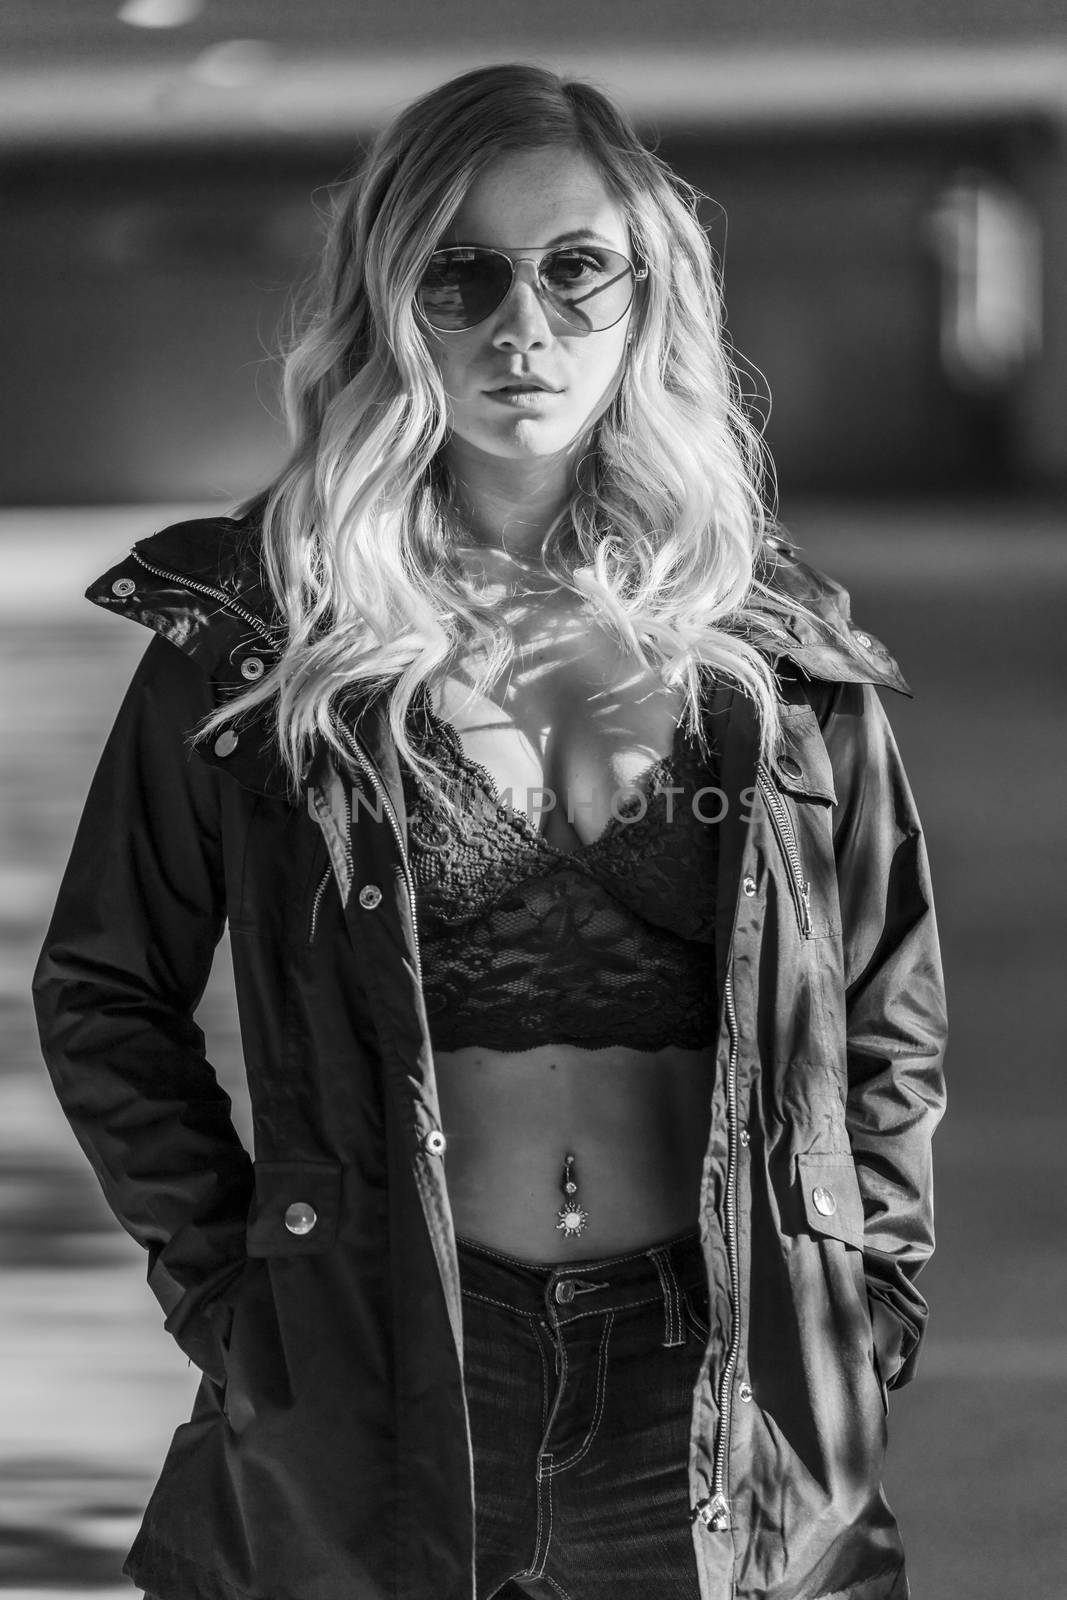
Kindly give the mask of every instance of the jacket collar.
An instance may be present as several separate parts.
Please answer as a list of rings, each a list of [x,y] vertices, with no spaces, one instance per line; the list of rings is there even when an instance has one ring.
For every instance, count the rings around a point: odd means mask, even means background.
[[[774,599],[773,613],[789,635],[785,641],[771,637],[761,646],[775,665],[784,658],[794,663],[809,678],[823,681],[872,683],[912,697],[911,690],[889,650],[872,632],[852,621],[848,590],[800,558],[794,546],[779,534],[765,538],[755,575]]]
[[[247,655],[277,649],[283,634],[283,621],[277,611],[261,559],[257,517],[253,513],[243,520],[224,518],[197,519],[175,524],[135,544],[129,555],[94,582],[85,593],[94,603],[123,612],[160,632],[197,659],[217,681],[242,688]],[[789,658],[809,677],[832,681],[872,682],[910,696],[911,691],[891,654],[876,636],[851,620],[849,592],[803,559],[782,535],[768,535],[762,547],[755,574],[777,603],[772,610],[784,624],[787,637],[753,641],[775,662]]]
[[[214,681],[235,690],[245,687],[258,668],[244,665],[255,654],[265,660],[279,648],[283,629],[260,558],[260,545],[255,521],[220,518],[183,521],[136,543],[126,557],[90,584],[85,596],[94,603],[128,616],[160,633],[196,660]]]
[[[216,685],[220,700],[236,695],[267,666],[280,647],[284,631],[262,563],[257,517],[253,513],[242,520],[221,517],[181,521],[135,544],[127,557],[96,579],[85,592],[89,600],[150,627],[194,658]],[[775,665],[790,660],[809,678],[839,682],[871,682],[910,696],[911,691],[886,647],[872,634],[851,622],[848,591],[802,560],[787,540],[775,535],[765,541],[756,575],[770,599],[765,608],[769,624],[766,638],[753,640]],[[198,747],[205,759],[225,768],[244,785],[265,794],[288,794],[286,774],[273,749],[270,713],[243,720],[237,745],[224,755],[213,751],[210,742]],[[351,691],[344,704],[345,719],[380,774],[399,819],[404,817],[400,768],[385,712],[384,691]]]

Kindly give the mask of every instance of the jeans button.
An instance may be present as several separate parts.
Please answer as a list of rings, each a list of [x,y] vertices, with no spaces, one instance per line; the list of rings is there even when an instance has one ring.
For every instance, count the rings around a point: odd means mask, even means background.
[[[575,1289],[573,1280],[562,1279],[555,1285],[554,1297],[558,1304],[568,1304],[574,1299]]]

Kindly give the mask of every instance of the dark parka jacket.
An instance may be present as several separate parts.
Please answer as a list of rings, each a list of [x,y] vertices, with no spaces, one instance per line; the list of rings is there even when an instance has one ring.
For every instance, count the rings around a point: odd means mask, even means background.
[[[178,1429],[124,1571],[163,1600],[473,1600],[473,1477],[463,1380],[460,1286],[420,960],[400,770],[381,695],[350,700],[338,720],[352,761],[339,764],[322,747],[292,794],[271,741],[269,712],[191,748],[186,733],[271,664],[279,635],[252,525],[221,519],[183,523],[145,540],[87,591],[91,600],[154,629],[93,780],[34,981],[41,1037],[56,1092],[119,1220],[148,1251],[148,1279],[177,1343],[204,1372],[190,1421]],[[747,699],[708,678],[705,715],[722,754],[716,991],[723,1001],[699,1218],[710,1291],[710,1332],[693,1402],[687,1506],[702,1600],[904,1600],[908,1593],[898,1529],[881,1490],[887,1392],[911,1377],[928,1310],[914,1280],[933,1248],[930,1139],[942,1109],[943,988],[923,836],[875,685],[909,692],[885,648],[850,623],[846,594],[773,541],[763,553],[772,584],[816,615],[793,618],[791,647],[777,654],[786,741],[770,767],[757,763],[757,727]],[[254,1162],[241,1145],[193,1016],[227,922],[254,1122]]]

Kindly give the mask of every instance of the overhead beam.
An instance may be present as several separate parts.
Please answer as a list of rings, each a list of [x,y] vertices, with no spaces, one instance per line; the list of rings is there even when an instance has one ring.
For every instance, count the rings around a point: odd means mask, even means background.
[[[188,145],[358,136],[369,132],[415,96],[461,71],[496,60],[526,59],[599,83],[640,121],[667,128],[687,123],[720,130],[1031,119],[1067,123],[1067,46],[1031,45],[970,47],[922,46],[695,50],[684,54],[651,50],[555,53],[517,49],[493,55],[336,55],[325,58],[264,51],[261,66],[242,81],[221,82],[197,64],[73,66],[0,72],[0,148],[134,143]]]

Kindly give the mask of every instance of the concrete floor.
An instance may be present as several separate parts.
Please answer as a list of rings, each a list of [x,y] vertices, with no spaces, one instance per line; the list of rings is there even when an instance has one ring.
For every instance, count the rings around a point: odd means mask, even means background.
[[[922,1279],[933,1313],[916,1382],[893,1396],[886,1490],[905,1534],[914,1600],[1047,1600],[1067,1593],[1067,1446],[1067,1259],[1063,1171],[1067,1124],[1061,992],[1065,939],[1061,845],[1065,777],[1061,703],[1067,528],[1047,507],[796,507],[787,522],[810,556],[852,589],[854,616],[889,645],[916,693],[915,702],[886,697],[929,836],[954,1027],[948,1065],[950,1108],[936,1141],[938,1253]],[[0,1588],[8,1597],[92,1595],[107,1600],[134,1593],[118,1572],[172,1431],[187,1415],[196,1379],[166,1335],[144,1279],[144,1257],[105,1212],[89,1170],[54,1102],[37,1050],[27,996],[29,975],[93,762],[125,683],[149,635],[75,602],[83,582],[128,546],[125,524],[111,541],[97,516],[101,556],[83,575],[37,523],[30,538],[9,513],[0,544],[11,557],[2,611],[3,814],[0,823],[0,1209],[2,1425],[0,1429]],[[224,947],[200,1016],[242,1130],[248,1130]],[[161,524],[147,515],[134,537]]]

